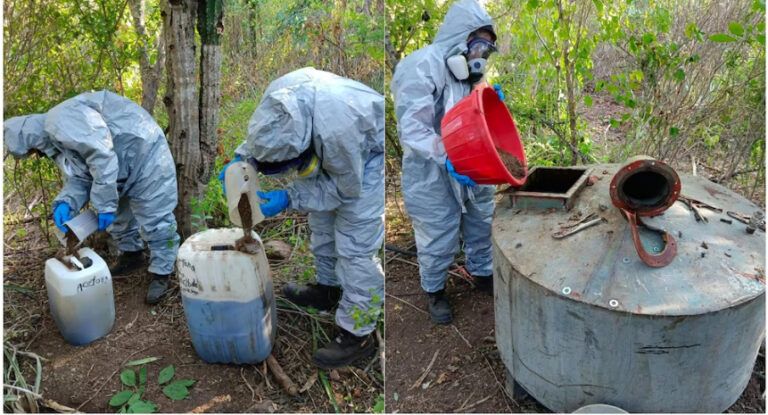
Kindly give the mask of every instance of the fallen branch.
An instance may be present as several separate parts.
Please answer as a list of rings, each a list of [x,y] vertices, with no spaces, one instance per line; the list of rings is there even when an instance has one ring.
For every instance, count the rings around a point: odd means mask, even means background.
[[[430,371],[434,363],[435,362],[439,352],[439,350],[436,350],[428,366],[422,375],[413,383],[409,389],[413,389],[422,384],[422,383]]]
[[[277,361],[271,353],[267,360],[267,364],[270,370],[273,375],[277,380],[280,385],[289,395],[294,396],[298,394],[298,389],[291,379],[287,376],[280,365]]]
[[[216,396],[210,400],[206,403],[196,407],[187,413],[194,413],[192,414],[203,413],[208,412],[215,404],[227,402],[231,402],[231,397],[228,393],[227,395]]]
[[[392,298],[401,302],[407,305],[408,305],[418,311],[425,314],[429,314],[427,312],[421,309],[409,302],[405,300],[388,293],[387,292],[386,296]]]
[[[45,406],[59,413],[77,413],[77,410],[58,403],[50,399],[44,399],[42,403]]]
[[[453,411],[455,413],[460,413],[467,412],[468,410],[473,408],[481,404],[491,398],[492,394],[472,404],[467,406],[463,406]]]
[[[457,325],[451,325],[453,328],[461,338],[468,346],[471,350],[472,347],[471,343],[464,337],[456,326]]]
[[[457,277],[464,280],[465,281],[470,284],[470,286],[474,287],[474,282],[465,276],[453,271],[447,271],[447,274],[453,276]],[[393,257],[390,259],[400,262],[411,265],[416,267],[420,267],[417,263],[397,257]]]

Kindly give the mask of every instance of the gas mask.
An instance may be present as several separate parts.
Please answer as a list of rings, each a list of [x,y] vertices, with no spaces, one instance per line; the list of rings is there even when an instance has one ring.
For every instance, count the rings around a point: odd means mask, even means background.
[[[473,84],[479,81],[482,77],[485,71],[487,60],[496,49],[493,43],[483,38],[478,38],[471,40],[468,44],[468,53],[467,51],[466,56],[469,72],[468,81]]]
[[[446,64],[453,75],[458,81],[466,80],[473,84],[479,81],[482,77],[484,73],[488,58],[496,49],[493,43],[483,38],[475,38],[469,42],[465,53],[452,56],[447,59]]]

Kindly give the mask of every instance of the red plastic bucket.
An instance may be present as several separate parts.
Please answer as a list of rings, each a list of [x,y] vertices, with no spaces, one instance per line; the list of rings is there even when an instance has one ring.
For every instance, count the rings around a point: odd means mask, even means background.
[[[448,156],[457,172],[468,176],[479,184],[498,184],[509,183],[516,187],[524,184],[527,176],[527,163],[518,130],[510,113],[493,88],[485,84],[474,90],[446,113],[441,122],[442,140]],[[514,177],[506,168],[497,152],[497,148],[516,157],[524,164],[524,177]]]

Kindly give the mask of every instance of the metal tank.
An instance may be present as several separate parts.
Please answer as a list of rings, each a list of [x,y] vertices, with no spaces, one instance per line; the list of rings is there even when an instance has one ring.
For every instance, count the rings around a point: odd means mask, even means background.
[[[765,329],[765,226],[751,234],[746,231],[748,225],[726,214],[731,211],[750,216],[760,208],[730,190],[699,177],[679,174],[678,200],[657,216],[641,218],[647,227],[638,227],[640,247],[636,248],[628,220],[612,202],[610,186],[621,165],[607,164],[576,168],[534,168],[525,186],[497,203],[493,225],[495,308],[497,345],[507,370],[509,386],[516,382],[542,404],[556,412],[571,412],[589,404],[610,404],[631,412],[723,412],[737,400],[748,383]],[[642,197],[676,190],[659,177],[638,175],[634,183]],[[639,248],[654,257],[677,249],[671,260],[649,265],[640,259]],[[568,232],[587,224],[582,230],[564,237]],[[684,201],[698,202],[693,210]],[[704,217],[698,222],[694,210]],[[706,208],[723,208],[721,213]]]

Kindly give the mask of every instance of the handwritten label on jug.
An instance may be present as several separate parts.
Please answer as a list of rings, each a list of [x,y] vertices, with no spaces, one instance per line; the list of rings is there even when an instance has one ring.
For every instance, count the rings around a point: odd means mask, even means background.
[[[195,268],[194,264],[191,263],[185,259],[179,257],[178,262],[179,267],[183,267],[189,269],[193,272],[195,272]]]
[[[179,280],[180,288],[183,293],[195,295],[199,294],[200,290],[200,282],[195,278],[181,275]]]
[[[104,275],[102,276],[95,276],[91,279],[84,282],[79,283],[77,289],[78,293],[84,291],[84,289],[91,288],[98,285],[107,283],[111,280],[109,275]]]

